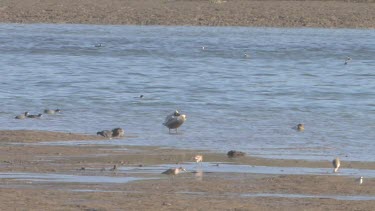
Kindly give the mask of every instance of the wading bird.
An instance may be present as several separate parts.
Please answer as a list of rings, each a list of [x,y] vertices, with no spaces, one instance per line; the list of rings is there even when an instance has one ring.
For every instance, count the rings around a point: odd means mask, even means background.
[[[186,115],[182,114],[181,114],[176,110],[175,112],[169,115],[165,118],[165,122],[162,124],[169,128],[169,133],[171,129],[175,129],[177,134],[177,128],[181,126],[186,120]]]

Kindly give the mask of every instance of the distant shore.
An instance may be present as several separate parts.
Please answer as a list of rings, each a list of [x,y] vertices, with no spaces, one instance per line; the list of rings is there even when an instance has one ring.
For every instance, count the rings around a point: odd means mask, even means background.
[[[182,25],[205,26],[245,26],[268,27],[311,27],[334,28],[375,28],[375,0],[338,0],[334,1],[322,0],[308,1],[296,0],[292,1],[284,0],[267,0],[263,1],[247,0],[128,0],[124,1],[118,0],[50,0],[46,1],[32,0],[2,0],[0,4],[0,22],[5,23],[61,23],[84,24],[155,25]]]

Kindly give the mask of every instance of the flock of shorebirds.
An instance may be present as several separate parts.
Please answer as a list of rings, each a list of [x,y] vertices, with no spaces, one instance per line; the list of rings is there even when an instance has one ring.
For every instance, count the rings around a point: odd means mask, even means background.
[[[173,128],[177,134],[177,130],[187,119],[185,114],[180,114],[177,110],[167,116],[163,124],[165,126],[169,129],[169,134],[171,131]],[[111,139],[112,138],[121,137],[125,136],[125,131],[121,128],[115,128],[111,130],[105,130],[97,132],[97,136],[98,135]],[[172,175],[176,175],[187,170],[183,169],[185,168],[179,167],[177,168],[171,168],[161,173],[163,174]],[[18,115],[15,117],[16,119],[35,118],[40,118],[43,114],[32,115],[27,112],[23,113],[25,114]],[[245,156],[245,152],[232,150],[227,153],[228,158],[233,158],[238,157]],[[335,158],[332,162],[333,168],[334,168],[333,173],[337,173],[341,163],[339,158]],[[44,112],[46,114],[50,114],[50,115],[59,113],[62,110],[58,109],[53,110],[49,109],[45,109]],[[200,163],[203,162],[203,155],[197,155],[193,157],[193,158],[196,163]],[[300,123],[294,128],[300,132],[305,130],[304,124]],[[363,181],[363,177],[359,177],[360,185]],[[143,98],[143,95],[140,96]]]

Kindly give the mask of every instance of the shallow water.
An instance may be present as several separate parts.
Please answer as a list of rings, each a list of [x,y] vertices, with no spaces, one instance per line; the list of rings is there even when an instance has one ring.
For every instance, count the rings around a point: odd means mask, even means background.
[[[173,165],[171,164],[167,164],[155,166],[137,167],[118,167],[118,171],[123,171],[127,173],[161,173],[170,168],[182,167],[186,169],[187,173],[193,173],[200,177],[205,174],[214,173],[244,173],[263,174],[304,175],[327,175],[348,176],[353,177],[353,183],[359,183],[355,180],[360,177],[369,178],[375,178],[375,170],[363,169],[349,169],[341,168],[338,173],[333,174],[333,168],[318,168],[296,167],[279,167],[261,166],[243,165],[239,165],[228,163],[210,163],[204,162],[200,164],[192,163],[185,163]]]
[[[145,179],[144,178],[126,177],[120,177],[98,176],[75,175],[55,174],[41,173],[19,172],[0,172],[0,179],[7,179],[24,180],[34,182],[47,182],[70,183],[125,183],[133,181]]]
[[[375,79],[374,69],[375,65],[375,30],[250,28],[230,27],[101,26],[91,25],[0,24],[1,73],[0,94],[0,129],[33,129],[94,134],[99,130],[123,127],[129,134],[137,136],[114,144],[157,145],[171,147],[209,149],[225,152],[232,149],[241,150],[256,156],[283,158],[330,160],[337,156],[347,160],[362,160],[374,161]],[[164,117],[176,109],[187,114],[188,121],[180,128],[178,135],[170,135],[162,124]],[[15,120],[14,116],[24,112],[39,113],[46,108],[60,108],[63,112],[58,115],[45,116],[40,119]],[[305,125],[305,132],[298,132],[291,128],[302,121]],[[347,66],[343,62],[348,55],[352,58]],[[243,57],[246,52],[250,58]],[[101,42],[101,47],[94,47]],[[142,94],[144,98],[137,98]]]
[[[359,201],[366,200],[375,200],[375,196],[363,195],[316,195],[296,194],[275,193],[249,193],[243,194],[229,193],[227,194],[223,194],[228,197],[231,196],[236,196],[240,195],[242,197],[248,197],[252,198],[257,197],[262,197],[281,198],[311,198],[326,199],[347,200]],[[201,195],[205,195],[208,193],[200,192],[177,192],[180,194]]]

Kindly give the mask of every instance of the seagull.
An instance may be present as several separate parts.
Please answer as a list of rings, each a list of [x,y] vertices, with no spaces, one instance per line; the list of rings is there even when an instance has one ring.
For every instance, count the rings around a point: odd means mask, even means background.
[[[180,173],[181,172],[185,171],[187,170],[182,167],[178,167],[180,168],[172,168],[167,170],[163,172],[162,173],[162,174],[171,175],[176,175]]]
[[[14,118],[16,119],[25,119],[29,114],[29,112],[25,112],[24,114],[18,115]]]
[[[334,168],[334,172],[335,174],[338,170],[340,166],[340,159],[339,158],[335,158],[332,162]]]
[[[61,112],[61,110],[59,109],[51,110],[53,109],[45,109],[44,112],[46,114],[52,114],[50,115],[55,114]]]
[[[181,126],[186,120],[186,115],[182,114],[180,114],[177,110],[172,114],[168,115],[165,119],[165,122],[162,124],[169,128],[169,133],[170,131],[170,129],[175,129],[177,134],[177,128]]]

